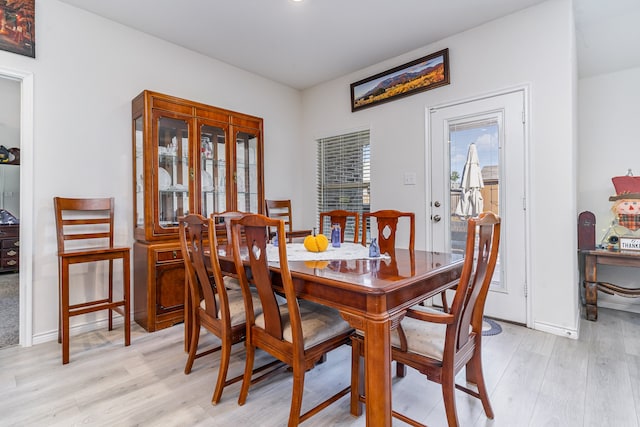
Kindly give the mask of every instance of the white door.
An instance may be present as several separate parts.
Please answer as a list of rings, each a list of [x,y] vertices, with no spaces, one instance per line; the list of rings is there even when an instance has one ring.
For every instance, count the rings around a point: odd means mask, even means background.
[[[525,119],[526,115],[524,89],[508,93],[430,109],[428,116],[430,135],[431,196],[430,201],[431,240],[432,250],[463,252],[466,235],[466,219],[480,212],[490,210],[502,217],[499,259],[486,302],[485,315],[524,324],[527,320],[526,285],[525,200]]]

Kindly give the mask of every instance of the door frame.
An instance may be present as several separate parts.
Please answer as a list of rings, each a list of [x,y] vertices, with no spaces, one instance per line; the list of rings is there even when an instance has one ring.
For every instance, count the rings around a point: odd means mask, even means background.
[[[34,75],[30,72],[0,67],[0,78],[6,78],[19,81],[21,85],[20,130],[20,242],[19,263],[20,267],[19,274],[19,346],[28,347],[33,343],[33,247],[34,213],[33,204],[34,191],[33,172],[33,148],[34,120],[33,116],[34,98]]]
[[[535,290],[532,285],[531,274],[531,220],[529,207],[531,202],[530,197],[531,193],[530,164],[530,131],[531,111],[530,84],[523,84],[478,95],[427,106],[425,110],[425,138],[427,145],[425,152],[425,171],[431,163],[431,147],[433,142],[431,138],[431,110],[444,108],[509,94],[516,92],[522,92],[524,100],[524,169],[524,189],[525,193],[524,212],[525,253],[526,309],[526,327],[533,328],[533,304],[535,296]],[[426,196],[425,217],[427,221],[431,221],[431,208],[430,204],[433,199],[430,173],[425,173],[425,192]],[[432,250],[431,227],[425,225],[425,239],[427,250]]]

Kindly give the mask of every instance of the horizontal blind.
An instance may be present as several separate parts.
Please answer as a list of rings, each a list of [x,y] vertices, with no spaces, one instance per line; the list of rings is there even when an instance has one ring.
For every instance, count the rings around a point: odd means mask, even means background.
[[[317,201],[318,213],[338,209],[357,212],[361,214],[369,211],[370,201],[370,146],[369,129],[356,132],[324,138],[317,140]],[[354,236],[354,224],[348,223],[345,232],[345,240],[352,240]],[[326,235],[329,231],[327,225],[325,230],[319,230]]]

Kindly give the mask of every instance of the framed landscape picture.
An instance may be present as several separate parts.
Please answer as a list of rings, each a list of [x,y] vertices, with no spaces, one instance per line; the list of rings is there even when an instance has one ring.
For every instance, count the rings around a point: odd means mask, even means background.
[[[35,0],[0,0],[0,49],[3,50],[35,58],[35,10],[34,6]]]
[[[351,84],[351,106],[352,112],[402,97],[450,84],[449,71],[448,48],[434,53],[383,72]]]

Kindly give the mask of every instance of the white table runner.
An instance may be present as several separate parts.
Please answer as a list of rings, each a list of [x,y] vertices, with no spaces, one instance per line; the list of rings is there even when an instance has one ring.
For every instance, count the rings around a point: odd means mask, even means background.
[[[350,243],[344,242],[339,248],[335,248],[330,245],[324,252],[311,252],[305,249],[303,243],[286,243],[288,261],[345,260],[368,259],[390,259],[388,255],[383,254],[379,257],[373,258],[369,257],[369,247],[354,243]],[[278,258],[278,248],[268,243],[267,248],[267,259],[271,262],[277,262]]]

